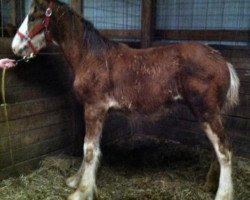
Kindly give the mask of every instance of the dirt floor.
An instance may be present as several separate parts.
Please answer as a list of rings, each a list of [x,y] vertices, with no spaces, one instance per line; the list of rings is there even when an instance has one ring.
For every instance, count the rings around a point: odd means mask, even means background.
[[[149,145],[139,145],[139,147],[133,149],[116,146],[111,146],[103,148],[103,155],[101,165],[99,169],[97,181],[99,197],[102,200],[212,200],[215,194],[203,192],[202,188],[209,166],[213,151],[196,148],[192,148],[181,145],[152,143]],[[0,200],[59,200],[64,199],[74,191],[65,185],[65,179],[76,172],[82,159],[63,155],[57,156],[49,157],[41,162],[41,167],[30,174],[4,180],[0,184]],[[234,167],[233,177],[235,189],[235,200],[250,200],[250,161],[244,158],[234,157]]]

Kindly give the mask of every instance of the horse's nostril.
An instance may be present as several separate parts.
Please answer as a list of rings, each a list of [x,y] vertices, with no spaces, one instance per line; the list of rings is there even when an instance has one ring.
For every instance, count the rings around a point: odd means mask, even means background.
[[[23,49],[19,49],[18,51],[17,49],[16,55],[17,55],[21,56],[23,52]]]
[[[14,54],[18,53],[17,52],[16,48],[14,48],[12,49]]]
[[[18,48],[13,48],[13,53],[16,55],[21,55],[22,51],[22,49]]]
[[[16,53],[18,49],[17,47],[14,47],[12,48],[14,53]]]

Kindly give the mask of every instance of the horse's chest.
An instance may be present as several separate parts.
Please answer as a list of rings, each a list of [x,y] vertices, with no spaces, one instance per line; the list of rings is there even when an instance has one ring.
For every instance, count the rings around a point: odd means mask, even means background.
[[[84,101],[94,101],[103,100],[104,96],[105,92],[106,94],[109,89],[109,87],[107,79],[107,73],[103,73],[99,72],[99,73],[92,71],[94,72],[85,72],[87,73],[77,75],[75,78],[73,86],[75,92],[78,97]]]
[[[73,87],[76,94],[80,99],[85,101],[86,100],[92,96],[93,96],[93,95],[95,88],[91,82],[92,81],[89,78],[85,77],[78,76],[80,77],[76,77],[73,84]]]

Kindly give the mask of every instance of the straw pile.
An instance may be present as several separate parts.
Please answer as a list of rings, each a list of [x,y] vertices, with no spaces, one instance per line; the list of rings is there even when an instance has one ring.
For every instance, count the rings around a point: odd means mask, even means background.
[[[103,148],[103,154],[102,163],[98,173],[97,182],[99,194],[99,199],[104,200],[202,200],[212,200],[215,194],[203,192],[202,188],[211,158],[211,150],[193,149],[180,145],[159,145],[158,143],[144,146],[140,146],[140,148],[126,149],[115,146],[111,146]],[[65,184],[65,179],[76,172],[82,159],[59,155],[48,158],[41,162],[41,167],[28,175],[23,175],[17,178],[10,178],[0,182],[0,195],[1,200],[58,200],[65,199],[73,190],[68,188]],[[234,174],[233,176],[235,188],[235,200],[246,200],[250,198],[250,161],[242,158],[236,157],[234,163]]]

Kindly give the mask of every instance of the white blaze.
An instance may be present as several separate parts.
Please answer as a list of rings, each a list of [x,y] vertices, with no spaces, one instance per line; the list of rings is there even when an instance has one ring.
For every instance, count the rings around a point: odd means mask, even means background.
[[[33,52],[31,48],[28,43],[28,41],[27,39],[23,39],[17,34],[16,34],[12,42],[12,49],[15,54],[19,56],[28,56]],[[31,39],[32,44],[34,45],[37,50],[39,50],[46,46],[46,42],[44,33],[42,30],[42,32],[38,34]],[[28,35],[28,15],[27,15],[20,27],[19,30],[23,35]]]

